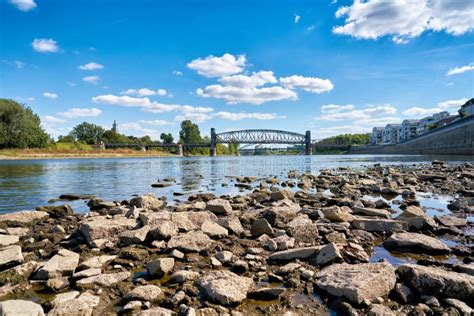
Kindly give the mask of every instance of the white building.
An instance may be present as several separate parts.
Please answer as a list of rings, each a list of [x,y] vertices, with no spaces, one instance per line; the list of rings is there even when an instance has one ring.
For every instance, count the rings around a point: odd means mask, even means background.
[[[375,127],[372,129],[371,140],[371,145],[378,145],[382,143],[382,136],[384,128],[382,127]]]
[[[474,115],[474,98],[472,98],[463,105],[461,107],[459,111],[459,114],[462,118]]]
[[[382,143],[385,144],[394,144],[398,142],[398,130],[401,125],[402,124],[387,124],[382,133]]]
[[[397,138],[398,136],[398,142],[403,142],[411,139],[417,136],[417,129],[420,122],[420,120],[409,119],[405,119],[399,127],[398,129],[398,133]]]
[[[443,112],[436,113],[431,116],[423,118],[420,120],[417,128],[417,134],[419,135],[424,133],[430,130],[430,126],[434,125],[438,122],[450,116],[450,115],[447,111],[443,111]]]

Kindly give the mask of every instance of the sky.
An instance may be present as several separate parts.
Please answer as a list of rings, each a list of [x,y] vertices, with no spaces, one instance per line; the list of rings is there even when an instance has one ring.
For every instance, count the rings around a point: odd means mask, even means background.
[[[115,119],[122,134],[139,136],[148,135],[157,140],[162,132],[170,132],[177,137],[182,119],[189,119],[198,124],[203,135],[209,135],[211,126],[218,132],[242,129],[267,128],[303,133],[311,129],[313,140],[339,134],[369,132],[372,127],[401,122],[404,118],[419,118],[444,110],[453,113],[474,94],[474,0],[404,0],[224,1],[83,0],[79,1],[49,0],[0,0],[0,97],[13,99],[29,106],[41,117],[43,128],[54,137],[67,134],[77,124],[87,121],[110,129]]]

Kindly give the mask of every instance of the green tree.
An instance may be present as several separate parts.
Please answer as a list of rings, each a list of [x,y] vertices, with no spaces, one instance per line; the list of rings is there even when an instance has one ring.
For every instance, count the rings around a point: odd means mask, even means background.
[[[0,99],[0,148],[29,148],[33,147],[42,148],[47,146],[50,140],[49,135],[43,130],[39,116],[33,113],[32,109],[24,106],[13,100],[7,99]]]
[[[102,136],[102,140],[107,143],[118,144],[125,144],[129,143],[129,141],[128,137],[122,134],[114,132],[113,130],[108,130],[104,132]]]
[[[161,133],[160,138],[163,142],[165,144],[171,144],[173,143],[174,139],[171,133]]]
[[[180,142],[185,144],[200,143],[202,142],[202,139],[200,133],[199,127],[191,121],[189,120],[183,120],[181,124],[181,129],[179,133],[180,137]]]
[[[75,140],[89,144],[98,144],[103,138],[105,131],[102,127],[91,123],[84,122],[74,127],[70,134]]]
[[[75,141],[74,137],[71,135],[64,135],[66,136],[61,135],[59,136],[58,137],[58,142],[61,143],[74,143]]]

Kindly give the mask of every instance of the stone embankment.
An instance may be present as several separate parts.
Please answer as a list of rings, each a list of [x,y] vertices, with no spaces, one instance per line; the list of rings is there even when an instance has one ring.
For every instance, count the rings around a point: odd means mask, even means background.
[[[361,171],[346,169],[328,170],[316,175],[290,173],[287,180],[246,178],[237,178],[238,185],[249,192],[245,195],[216,197],[211,192],[190,196],[187,202],[172,205],[150,193],[127,201],[115,202],[92,199],[88,200],[89,214],[75,214],[68,205],[40,207],[36,210],[0,215],[0,315],[93,315],[122,314],[145,315],[319,315],[331,312],[354,315],[470,315],[474,306],[473,224],[465,219],[474,212],[474,167],[469,164],[452,166],[436,160],[430,165],[390,167],[374,166]],[[452,197],[449,204],[450,214],[430,217],[420,203],[420,194],[447,195]],[[387,253],[386,257],[375,256],[381,249]]]

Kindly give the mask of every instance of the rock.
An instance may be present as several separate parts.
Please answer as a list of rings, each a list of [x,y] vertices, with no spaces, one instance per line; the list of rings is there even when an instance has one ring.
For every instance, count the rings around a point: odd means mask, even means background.
[[[53,234],[65,234],[66,232],[64,228],[60,225],[55,225],[49,229],[49,232]]]
[[[347,207],[331,206],[333,207],[326,207],[321,209],[322,212],[325,218],[333,222],[351,222],[354,218],[350,211],[351,210]]]
[[[147,193],[147,194],[134,198],[130,200],[130,206],[134,206],[138,208],[143,208],[148,210],[157,211],[161,210],[164,206],[165,205],[165,201],[159,199],[152,193]]]
[[[386,219],[378,219],[357,217],[353,220],[352,224],[355,228],[360,229],[371,232],[380,232],[400,230],[406,230],[408,226],[406,222],[402,221]]]
[[[101,274],[102,270],[103,269],[97,268],[92,268],[84,270],[73,274],[73,278],[75,279],[79,279],[93,276]]]
[[[68,279],[60,277],[56,277],[58,278],[52,278],[47,280],[46,284],[46,288],[47,288],[52,291],[57,292],[59,292],[63,290],[70,285]]]
[[[22,253],[21,247],[16,245],[11,245],[0,249],[0,268],[10,267],[11,266],[22,263],[24,260]]]
[[[79,254],[65,249],[60,249],[57,254],[53,256],[50,260],[46,262],[44,266],[40,268],[36,274],[36,278],[39,279],[45,280],[47,279],[60,277],[64,275],[67,276],[71,276],[74,272],[79,262]]]
[[[472,315],[474,311],[474,310],[465,303],[459,300],[452,298],[447,298],[449,299],[445,299],[444,302],[446,305],[454,307],[462,313],[462,315]]]
[[[162,221],[171,221],[171,212],[163,210],[162,211],[156,212],[140,212],[139,216],[138,217],[140,221],[141,221],[143,226],[153,226],[157,223],[158,223]]]
[[[173,316],[177,314],[171,310],[165,308],[159,307],[154,307],[140,312],[135,315],[136,316]]]
[[[244,229],[241,224],[240,220],[236,217],[229,219],[219,219],[218,221],[219,225],[220,225],[227,229],[231,232],[237,235],[239,235],[243,233],[244,231]]]
[[[1,235],[0,236],[0,246],[6,246],[14,244],[18,242],[19,242],[19,236]]]
[[[333,262],[337,260],[341,260],[342,258],[341,254],[337,246],[333,243],[329,243],[321,248],[316,255],[310,262],[314,265],[316,266],[321,265],[325,265],[329,263]]]
[[[158,239],[162,239],[166,240],[173,236],[177,235],[179,232],[178,226],[173,222],[169,220],[160,220],[162,221],[157,221],[153,223],[155,224],[150,225],[150,230],[149,232],[151,236]]]
[[[295,243],[295,239],[285,234],[285,235],[280,236],[269,240],[268,243],[268,247],[271,251],[280,250],[286,250],[290,248],[293,248]]]
[[[29,224],[35,221],[41,220],[46,218],[49,216],[48,213],[41,211],[21,211],[17,212],[3,214],[0,214],[0,223],[3,222],[10,224],[16,225],[17,224],[21,225],[24,224]]]
[[[294,198],[294,194],[292,191],[285,189],[277,191],[271,193],[271,198],[273,201],[277,201],[284,200],[284,199],[293,200]]]
[[[162,277],[173,269],[175,262],[173,258],[162,258],[152,261],[147,264],[147,269],[148,273],[152,276]]]
[[[30,229],[25,227],[8,227],[7,226],[6,231],[8,235],[18,236],[20,237],[25,236],[29,234]]]
[[[88,292],[84,292],[77,298],[80,299],[80,300],[85,302],[88,304],[93,307],[98,306],[100,302],[100,297],[92,294]]]
[[[443,225],[445,226],[452,227],[459,227],[466,226],[467,224],[467,219],[463,218],[461,218],[449,215],[444,215],[446,216],[435,216],[435,219]]]
[[[252,236],[257,237],[258,237],[264,234],[271,235],[273,234],[273,229],[269,223],[265,218],[259,218],[261,219],[256,219],[253,223],[251,227],[251,232]]]
[[[300,225],[289,227],[287,230],[288,235],[294,238],[296,242],[300,243],[311,244],[315,242],[319,235],[319,232],[317,224],[309,223],[311,224]]]
[[[203,233],[204,233],[212,238],[218,238],[216,239],[222,238],[226,236],[228,236],[228,230],[225,228],[214,222],[210,221],[206,221],[201,225],[201,229]]]
[[[258,300],[265,301],[269,301],[278,299],[280,295],[284,293],[287,290],[284,288],[261,288],[259,289],[248,293],[248,298]]]
[[[394,292],[398,298],[402,303],[406,304],[411,301],[412,301],[413,297],[413,294],[409,287],[405,286],[404,284],[398,283],[397,283],[394,289]]]
[[[422,234],[414,233],[402,232],[404,233],[395,233],[390,236],[383,244],[385,248],[405,252],[421,253],[432,254],[444,254],[450,252],[450,248],[445,244],[437,239]]]
[[[334,264],[327,267],[316,274],[316,285],[321,289],[336,297],[343,297],[354,303],[359,304],[366,300],[370,302],[378,297],[387,295],[395,285],[396,281],[395,272],[394,268],[390,264],[384,263],[376,263],[348,264],[345,263],[341,264]]]
[[[103,256],[98,256],[90,258],[84,261],[80,264],[78,268],[83,269],[96,268],[100,268],[117,257],[116,255],[101,255]]]
[[[171,214],[171,219],[178,227],[181,230],[187,231],[199,229],[204,222],[209,221],[217,221],[217,217],[212,213],[208,211],[200,211],[196,212],[191,210],[190,212],[175,212]]]
[[[136,300],[143,301],[147,301],[154,302],[158,301],[163,298],[164,294],[160,287],[155,285],[146,285],[142,286],[139,286],[135,288],[131,291],[126,294],[124,298],[128,301]]]
[[[207,202],[205,210],[209,211],[215,214],[223,215],[228,214],[232,212],[232,207],[229,202],[229,201],[222,199],[215,199],[208,202]]]
[[[437,227],[437,225],[433,218],[428,217],[422,209],[416,206],[409,206],[398,216],[397,216],[396,220],[404,221],[408,223],[408,228],[413,229],[421,229],[425,226],[431,228]]]
[[[221,270],[223,271],[216,271],[210,272],[196,282],[204,291],[206,296],[210,301],[225,305],[231,305],[238,304],[244,300],[247,296],[247,293],[251,290],[254,285],[254,281],[250,278],[239,276],[229,271]]]
[[[101,239],[105,239],[113,241],[118,241],[119,234],[125,231],[133,229],[136,224],[136,219],[129,219],[125,217],[118,216],[112,219],[110,219],[105,216],[95,216],[87,219],[83,221],[79,228],[79,229],[83,234],[86,238],[88,243],[90,243],[94,240]]]
[[[389,219],[391,218],[391,214],[389,211],[382,209],[371,208],[353,207],[352,210],[354,214],[357,214],[369,216],[373,216],[385,218]]]
[[[69,206],[70,205],[65,204],[64,205],[50,206],[44,206],[38,207],[37,206],[36,211],[42,211],[48,213],[51,218],[55,218],[57,219],[62,218],[73,215],[74,213],[73,209]]]
[[[430,267],[412,264],[405,264],[397,267],[397,273],[404,283],[408,285],[419,293],[426,295],[433,295],[439,298],[454,298],[465,301],[474,301],[474,277],[463,273],[447,271],[440,268]]]
[[[145,241],[147,235],[150,229],[150,226],[144,226],[140,228],[133,230],[125,231],[119,234],[119,236],[120,242],[126,245],[136,244],[140,244],[144,241]]]
[[[469,264],[463,264],[455,266],[456,269],[460,272],[468,274],[472,276],[474,276],[474,262],[473,262]]]
[[[28,316],[44,316],[44,312],[42,307],[38,304],[31,301],[23,300],[7,300],[0,303],[0,315],[5,316],[23,315]]]
[[[319,252],[322,247],[320,246],[316,246],[312,247],[306,247],[298,248],[287,250],[276,252],[272,254],[269,256],[269,260],[276,260],[287,261],[295,259],[305,259],[310,257],[314,255],[318,252]]]
[[[287,264],[282,266],[278,268],[279,269],[275,272],[279,275],[281,275],[285,276],[292,273],[301,267],[301,264],[297,263],[289,263]]]
[[[298,203],[294,203],[288,200],[281,200],[279,203],[263,213],[263,217],[271,224],[269,225],[275,226],[281,223],[287,223],[294,219],[297,216],[301,209],[300,205]]]
[[[175,248],[184,252],[200,252],[200,251],[208,248],[212,243],[212,241],[207,235],[200,231],[193,231],[182,235],[174,236],[168,241],[167,247],[171,249]]]
[[[371,316],[393,316],[398,315],[388,307],[381,304],[372,304],[369,309],[368,315]]]
[[[199,276],[199,274],[198,272],[183,270],[179,270],[181,271],[177,271],[172,274],[170,280],[171,283],[184,283],[188,281],[192,281],[196,280]]]
[[[88,303],[76,298],[60,303],[53,308],[48,314],[48,316],[55,316],[72,315],[91,316],[93,312],[93,307],[88,304]]]
[[[216,257],[219,261],[223,263],[227,263],[231,261],[233,256],[233,253],[229,251],[223,251],[216,253]]]
[[[51,301],[51,305],[54,307],[62,303],[73,299],[78,297],[80,294],[80,292],[78,291],[69,291],[71,292],[61,293],[56,295],[55,298]]]
[[[123,271],[125,272],[120,272],[108,274],[103,274],[82,279],[76,282],[76,285],[80,288],[93,288],[96,286],[109,287],[117,283],[125,280],[130,277],[131,273],[127,271]]]
[[[237,260],[232,264],[232,268],[231,268],[233,272],[240,274],[247,272],[249,268],[249,266],[247,262],[243,260]]]
[[[156,188],[163,188],[171,186],[171,184],[170,183],[166,183],[159,182],[151,184],[151,187]]]

